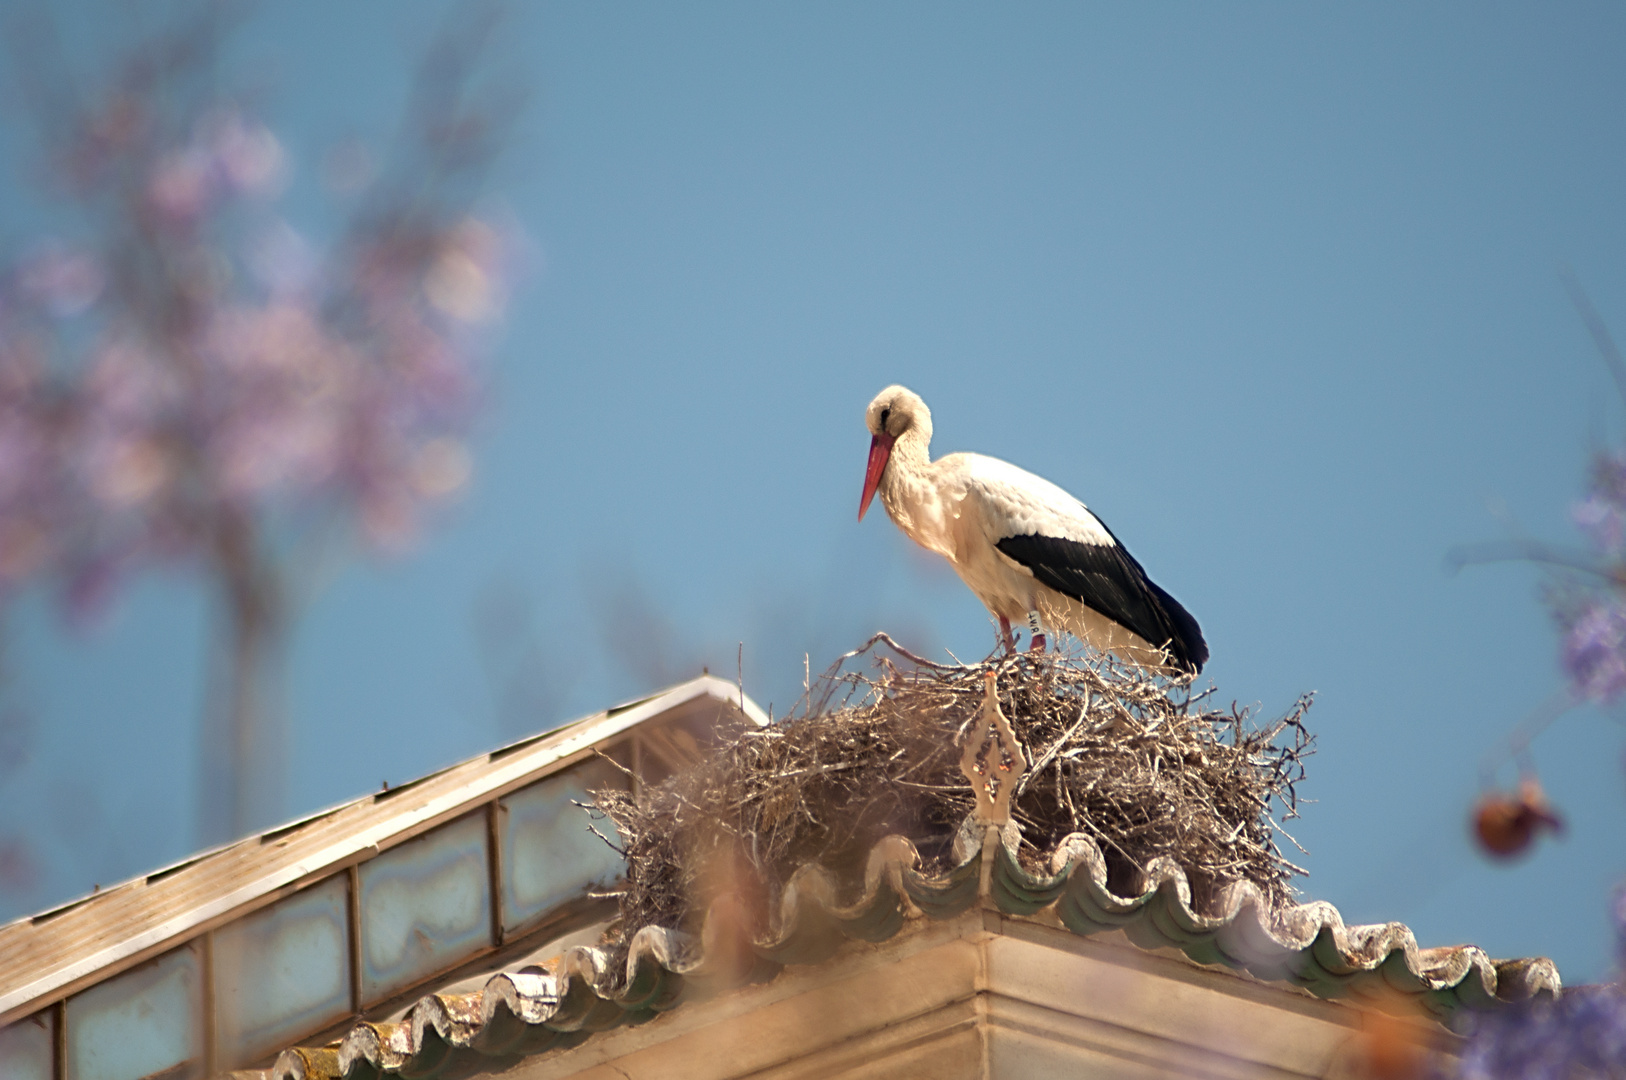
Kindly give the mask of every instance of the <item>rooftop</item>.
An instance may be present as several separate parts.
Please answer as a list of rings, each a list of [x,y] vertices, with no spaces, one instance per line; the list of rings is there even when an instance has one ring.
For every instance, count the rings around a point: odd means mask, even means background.
[[[491,962],[592,906],[589,890],[620,875],[620,855],[586,829],[571,805],[593,787],[626,785],[628,776],[599,755],[653,781],[695,759],[724,722],[762,724],[767,718],[732,684],[707,676],[499,749],[403,785],[370,794],[0,927],[0,1076],[54,1078],[59,1057],[74,1077],[115,1051],[142,1066],[132,1077],[182,1066],[176,1080],[248,1063],[356,1015],[368,1015],[471,963]],[[277,976],[259,987],[232,976],[235,968]]]
[[[946,870],[929,874],[910,840],[892,835],[871,847],[862,879],[841,880],[809,864],[791,876],[761,935],[726,892],[707,909],[695,935],[655,925],[637,931],[622,961],[598,945],[615,905],[602,894],[625,870],[619,852],[589,830],[576,804],[593,788],[639,789],[701,759],[722,729],[767,722],[736,685],[705,677],[215,850],[0,929],[0,1074],[11,1080],[190,1080],[234,1070],[245,1080],[468,1076],[513,1069],[525,1077],[574,1075],[614,1060],[621,1076],[660,1076],[689,1054],[692,1075],[870,1075],[832,1065],[833,1045],[893,1047],[900,1031],[920,1029],[915,1053],[961,1063],[967,1030],[985,1060],[979,1076],[1021,1075],[1041,1060],[1057,1068],[1157,1062],[1173,1075],[1238,1024],[1299,1033],[1228,1048],[1236,1067],[1312,1076],[1369,1016],[1396,1015],[1423,1041],[1449,1029],[1464,1010],[1492,1008],[1562,988],[1548,959],[1495,960],[1473,946],[1422,948],[1402,923],[1348,927],[1332,904],[1276,905],[1247,879],[1203,890],[1173,858],[1154,859],[1129,896],[1115,893],[1100,846],[1075,832],[1035,860],[1018,856],[1015,826],[983,825]],[[781,1024],[783,1038],[746,1039],[726,1058],[705,1050],[746,1013],[759,1025]],[[996,1030],[1015,1059],[1008,1074],[989,1065]],[[1125,978],[1140,1004],[1132,1009],[1103,989]]]

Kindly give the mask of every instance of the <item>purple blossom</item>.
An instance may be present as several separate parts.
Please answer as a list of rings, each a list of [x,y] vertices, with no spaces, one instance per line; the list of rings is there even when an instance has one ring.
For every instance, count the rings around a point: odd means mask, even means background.
[[[1605,556],[1618,556],[1626,544],[1626,512],[1619,503],[1594,494],[1575,506],[1572,511],[1572,520]]]
[[[1467,1080],[1565,1080],[1571,1076],[1626,1077],[1626,993],[1616,984],[1568,989],[1556,1000],[1542,999],[1478,1017],[1462,1059],[1460,1076]]]
[[[1611,453],[1600,453],[1594,456],[1591,469],[1591,483],[1587,498],[1575,506],[1571,518],[1605,558],[1618,559],[1626,549],[1626,458]]]
[[[1542,998],[1474,1017],[1459,1074],[1465,1080],[1565,1080],[1571,1076],[1626,1077],[1626,988],[1619,982],[1566,989],[1558,999]],[[1626,888],[1616,890],[1611,909],[1617,936],[1617,956],[1626,967]]]
[[[1626,691],[1626,558],[1626,456],[1602,452],[1593,458],[1588,496],[1571,510],[1573,521],[1592,543],[1598,557],[1579,567],[1592,573],[1579,573],[1555,585],[1548,597],[1562,633],[1561,662],[1577,698],[1610,703]]]
[[[1614,701],[1626,688],[1626,605],[1620,597],[1610,593],[1586,596],[1573,611],[1560,611],[1558,617],[1563,628],[1562,663],[1576,693],[1584,698],[1601,702]]]

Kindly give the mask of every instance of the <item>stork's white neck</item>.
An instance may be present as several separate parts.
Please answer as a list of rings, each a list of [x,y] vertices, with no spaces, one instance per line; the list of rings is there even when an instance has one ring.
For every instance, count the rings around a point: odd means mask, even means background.
[[[889,516],[910,538],[924,547],[953,559],[953,545],[949,532],[948,511],[929,456],[930,431],[912,427],[896,440],[877,490]]]

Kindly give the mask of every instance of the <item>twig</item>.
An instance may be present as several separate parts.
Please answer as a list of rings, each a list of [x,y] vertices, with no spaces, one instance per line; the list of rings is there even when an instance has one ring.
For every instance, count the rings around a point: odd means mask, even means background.
[[[599,792],[600,805],[627,838],[629,882],[618,930],[624,941],[642,925],[690,926],[717,882],[755,874],[764,906],[802,864],[819,863],[851,873],[885,834],[902,833],[915,841],[928,865],[936,865],[974,799],[958,769],[957,741],[980,706],[983,672],[1003,673],[1002,703],[1025,759],[1031,761],[1012,808],[1024,853],[1044,853],[1072,832],[1091,836],[1112,859],[1143,873],[1153,858],[1171,857],[1196,878],[1217,882],[1249,879],[1274,899],[1290,896],[1287,877],[1301,871],[1286,860],[1276,843],[1298,843],[1269,813],[1273,799],[1291,813],[1310,738],[1301,721],[1310,698],[1301,698],[1285,716],[1261,728],[1249,726],[1246,709],[1202,711],[1194,702],[1212,697],[1095,655],[994,656],[974,665],[894,665],[919,659],[878,634],[805,687],[805,707],[767,732],[742,732],[695,769],[631,799],[621,792]],[[867,673],[842,668],[867,650],[877,662]]]
[[[1062,747],[1071,740],[1088,718],[1090,705],[1090,693],[1086,691],[1083,703],[1080,708],[1079,717],[1069,729],[1050,746],[1021,779],[1017,785],[1016,794],[1021,795],[1031,778],[1044,770],[1056,756]]]
[[[1626,403],[1626,364],[1610,332],[1571,268],[1565,266],[1560,269],[1559,276],[1573,304],[1591,336],[1614,380],[1623,403]]]

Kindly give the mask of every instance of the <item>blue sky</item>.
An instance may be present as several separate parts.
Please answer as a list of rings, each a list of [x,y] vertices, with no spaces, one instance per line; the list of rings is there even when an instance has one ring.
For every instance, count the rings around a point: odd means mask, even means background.
[[[1626,871],[1621,714],[1580,709],[1536,741],[1535,757],[1569,831],[1514,867],[1487,864],[1465,839],[1482,755],[1561,685],[1536,571],[1518,564],[1443,571],[1447,550],[1519,529],[1564,542],[1590,451],[1621,436],[1623,408],[1557,277],[1570,266],[1618,335],[1626,334],[1626,12],[1610,5],[897,5],[516,5],[494,65],[530,84],[533,100],[493,181],[490,206],[522,227],[529,252],[494,360],[472,491],[410,558],[350,564],[328,582],[300,624],[291,662],[289,815],[395,782],[711,666],[732,675],[741,641],[746,692],[781,712],[800,692],[804,651],[816,668],[881,627],[933,649],[981,656],[993,635],[976,599],[878,515],[854,522],[867,444],[861,410],[884,384],[909,384],[933,407],[937,453],[968,448],[1013,460],[1081,496],[1204,626],[1219,697],[1280,714],[1301,691],[1318,691],[1307,807],[1293,831],[1309,850],[1306,895],[1335,902],[1350,922],[1406,921],[1424,946],[1476,942],[1496,956],[1552,955],[1572,983],[1609,973],[1608,890]],[[7,625],[12,691],[36,719],[27,764],[0,779],[0,814],[43,850],[42,882],[0,914],[19,914],[181,856],[193,847],[197,724],[210,623],[204,593],[183,577],[151,577],[130,590],[107,625],[88,638],[67,631],[41,595],[16,604]],[[241,66],[270,88],[266,115],[293,154],[295,221],[321,235],[317,163],[337,138],[387,132],[413,59],[442,16],[443,4],[267,4],[236,39]],[[17,168],[5,176],[0,233],[9,245],[56,226]],[[103,5],[67,5],[70,43],[83,67],[109,45]],[[28,152],[25,123],[0,112],[0,148],[13,166]]]

